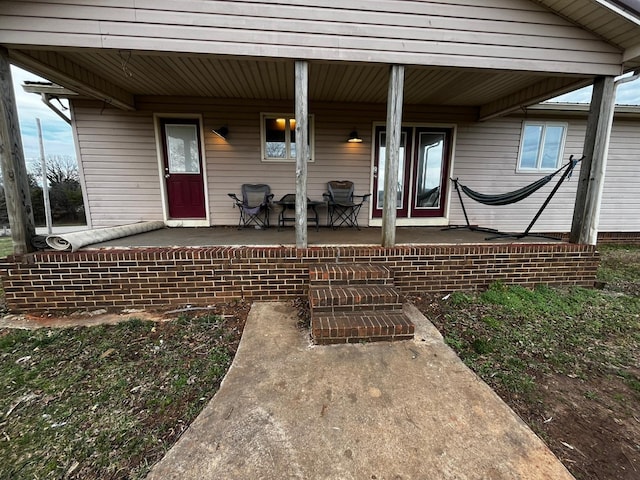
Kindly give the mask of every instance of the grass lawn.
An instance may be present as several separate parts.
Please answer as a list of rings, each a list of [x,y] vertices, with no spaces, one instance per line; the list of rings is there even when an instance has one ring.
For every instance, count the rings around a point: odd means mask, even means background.
[[[188,318],[160,323],[132,320],[117,325],[33,330],[0,330],[0,479],[140,479],[145,477],[151,465],[163,456],[215,393],[235,354],[248,308],[245,304],[232,307],[234,315]]]
[[[13,248],[12,239],[9,237],[0,237],[0,258],[3,258],[9,255],[13,254]]]
[[[622,480],[640,479],[640,248],[603,247],[599,279],[607,283],[604,291],[577,288],[557,289],[540,286],[533,291],[519,287],[494,284],[485,292],[453,294],[445,298],[419,298],[414,302],[436,324],[448,343],[468,365],[500,395],[546,442],[577,479]]]

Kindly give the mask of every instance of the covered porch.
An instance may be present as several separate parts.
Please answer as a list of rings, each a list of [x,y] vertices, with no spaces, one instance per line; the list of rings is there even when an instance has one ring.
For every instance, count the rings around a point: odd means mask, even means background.
[[[639,23],[604,1],[574,8],[574,2],[541,1],[449,2],[296,2],[286,6],[269,2],[192,1],[188,12],[171,2],[81,2],[77,5],[13,2],[0,15],[0,87],[4,99],[0,113],[0,135],[8,148],[0,152],[16,253],[1,268],[8,308],[39,312],[102,308],[161,308],[235,300],[283,300],[308,295],[311,266],[372,263],[387,266],[401,295],[486,288],[492,282],[593,286],[599,256],[595,247],[616,76],[640,67]],[[423,228],[461,223],[461,212],[448,181],[457,174],[483,182],[488,193],[510,191],[530,182],[515,175],[521,126],[501,121],[505,115],[591,83],[595,86],[586,137],[574,142],[575,155],[585,155],[570,214],[555,231],[571,231],[571,243],[528,238],[485,240],[487,233]],[[32,252],[33,221],[9,71],[10,61],[77,93],[71,104],[89,226],[98,227],[153,220],[194,229],[165,230],[111,242],[75,252]],[[239,231],[228,226],[238,221],[227,195],[248,183],[269,183],[276,200],[285,194],[296,193],[295,228]],[[368,209],[360,210],[362,230],[307,229],[306,198],[320,200],[329,180],[354,180],[358,194],[373,194]],[[441,189],[436,204],[418,205],[420,187],[415,180],[427,176]],[[198,209],[185,212],[171,210],[194,191]],[[490,211],[490,218],[526,225],[517,215]],[[438,166],[431,176],[428,158],[438,150]],[[186,174],[194,181],[177,185]]]
[[[92,250],[126,248],[216,247],[240,247],[244,246],[263,247],[296,246],[296,233],[293,227],[282,228],[272,227],[265,229],[226,227],[181,228],[177,227],[161,229],[85,246],[82,250]],[[529,236],[520,238],[505,236],[499,237],[489,232],[459,228],[445,229],[438,227],[396,227],[396,244],[400,246],[409,245],[493,245],[540,243],[561,243],[563,235],[559,234],[544,236]],[[340,228],[334,229],[322,227],[317,230],[313,228],[307,229],[309,247],[337,246],[379,246],[381,241],[382,227],[364,227],[359,230],[351,228]]]
[[[154,2],[72,6],[24,5],[14,1],[0,16],[0,85],[7,103],[0,116],[1,135],[12,148],[2,158],[4,177],[16,180],[7,186],[16,253],[29,253],[33,226],[8,70],[9,62],[40,74],[78,94],[72,105],[89,224],[105,226],[148,219],[193,226],[230,225],[227,192],[245,183],[267,182],[282,194],[295,192],[300,204],[296,206],[296,247],[308,248],[304,197],[319,198],[328,180],[347,178],[356,182],[359,193],[374,193],[372,207],[362,213],[364,223],[382,225],[381,244],[389,249],[403,240],[395,238],[398,225],[456,224],[456,206],[451,201],[446,166],[482,176],[514,154],[493,148],[506,142],[491,143],[475,126],[595,81],[594,99],[572,226],[572,241],[594,244],[610,117],[614,77],[639,66],[637,35],[640,25],[605,2],[589,5],[578,11],[561,2],[498,1],[491,5],[424,2],[343,3],[339,7],[322,2],[303,2],[286,8],[266,2],[192,2],[188,13],[171,4]],[[402,201],[419,197],[415,180],[429,168],[413,167],[409,156],[403,163],[403,130],[407,141],[423,132],[426,143],[413,142],[427,152],[430,134],[439,134],[443,150],[440,172],[433,180],[440,188],[438,207],[428,211]],[[172,171],[171,132],[189,130],[194,152],[189,172]],[[187,213],[173,212],[175,191],[197,193],[198,209]],[[487,147],[493,165],[477,154],[480,146]],[[358,133],[361,144],[346,144],[351,131]],[[276,132],[269,122],[283,119],[285,130]],[[191,181],[178,186],[181,173],[193,174]],[[277,143],[284,151],[269,152],[269,143]],[[230,135],[221,141],[215,134],[224,129]]]

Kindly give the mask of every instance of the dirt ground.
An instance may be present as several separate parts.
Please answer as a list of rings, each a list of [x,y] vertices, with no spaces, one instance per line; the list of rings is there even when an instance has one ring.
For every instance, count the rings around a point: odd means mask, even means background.
[[[547,442],[556,455],[578,479],[637,480],[640,476],[640,460],[638,440],[640,439],[640,411],[625,407],[619,396],[628,396],[628,387],[618,378],[599,375],[590,377],[588,381],[573,379],[559,375],[544,379],[541,385],[544,391],[541,402],[545,406],[537,411],[529,407],[519,406],[515,410],[528,421]],[[541,421],[542,416],[547,418]]]
[[[534,395],[527,398],[512,393],[498,381],[491,378],[483,378],[496,392],[547,444],[554,453],[578,480],[640,480],[640,391],[637,385],[632,386],[620,376],[605,372],[607,368],[600,369],[595,367],[581,378],[558,374],[541,375],[532,371],[536,386]],[[444,307],[441,297],[424,297],[414,303],[435,325],[442,333],[452,326],[444,324]],[[640,370],[637,365],[627,369],[637,380]]]

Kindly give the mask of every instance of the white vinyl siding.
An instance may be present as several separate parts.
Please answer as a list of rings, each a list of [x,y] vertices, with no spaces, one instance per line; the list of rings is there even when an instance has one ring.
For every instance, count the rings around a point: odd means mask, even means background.
[[[101,2],[85,0],[68,0],[63,2],[37,2],[3,1],[0,17],[0,43],[214,54],[326,60],[358,61],[436,66],[504,69],[575,74],[615,75],[620,73],[621,51],[592,34],[529,0],[496,0],[472,3],[457,0],[421,1],[382,0],[337,2],[330,0],[300,0],[277,4],[266,1],[222,1],[116,0]]]
[[[74,102],[74,114],[91,214],[94,226],[112,225],[142,220],[162,220],[162,208],[156,147],[153,125],[153,113],[202,114],[211,225],[236,225],[239,215],[226,193],[240,194],[241,183],[268,183],[276,199],[295,191],[295,164],[261,162],[260,111],[286,111],[287,103],[225,100],[179,97],[143,97],[138,100],[139,113],[129,113],[106,107],[98,102]],[[516,173],[523,118],[514,116],[481,123],[472,123],[473,110],[435,107],[427,113],[420,107],[405,105],[403,117],[406,124],[457,124],[454,165],[450,176],[480,193],[495,194],[513,191],[540,178],[543,172]],[[320,201],[329,180],[353,180],[358,194],[371,193],[372,125],[385,120],[385,106],[368,104],[318,103],[312,108],[315,120],[316,162],[308,164],[308,197]],[[640,149],[640,119],[614,121],[600,220],[600,231],[640,231],[640,190],[636,184],[640,174],[640,161],[637,153]],[[492,207],[477,203],[462,194],[471,224],[522,233],[557,181],[558,177],[527,199],[512,205]],[[534,232],[566,232],[570,230],[580,166],[570,180],[564,183],[536,224]],[[570,155],[581,158],[587,118],[569,119],[562,165],[569,160]],[[449,224],[463,225],[465,220],[455,190],[450,187]],[[224,140],[209,131],[223,123],[229,126],[229,140]],[[345,140],[355,126],[363,140],[362,144],[350,144]],[[360,225],[368,225],[369,209],[368,205],[360,212]],[[326,209],[320,209],[321,224],[326,222]],[[540,120],[553,122],[555,117]]]
[[[540,178],[544,173],[535,172],[530,174],[514,173],[517,158],[522,118],[509,117],[484,123],[459,125],[455,164],[452,178],[459,178],[460,182],[481,193],[496,194],[515,190]],[[637,182],[640,177],[640,134],[640,119],[630,120],[616,120],[613,125],[600,215],[599,232],[640,232],[640,189]],[[471,224],[512,232],[523,232],[558,180],[560,173],[550,183],[528,198],[512,205],[492,207],[477,203],[462,194]],[[570,232],[580,168],[579,164],[571,178],[562,185],[535,225],[533,232]],[[586,117],[569,120],[563,158],[560,165],[567,164],[571,155],[579,159],[582,155],[586,125]],[[456,192],[452,189],[450,224],[465,224],[464,217]]]
[[[153,121],[153,113],[172,114],[202,113],[211,225],[237,225],[238,212],[226,193],[239,193],[242,183],[268,183],[276,200],[288,193],[295,193],[295,163],[272,162],[267,164],[261,161],[260,111],[283,111],[289,104],[269,102],[220,100],[179,97],[147,97],[138,100],[140,112],[133,114],[106,107],[97,102],[76,102],[76,124],[78,129],[92,217],[96,226],[116,224],[119,219],[162,219],[162,205]],[[357,194],[369,193],[371,160],[369,147],[371,140],[370,121],[363,122],[362,118],[384,119],[384,106],[353,106],[346,115],[342,109],[344,105],[326,104],[314,109],[316,160],[308,165],[308,197],[321,201],[328,181],[347,179],[354,181]],[[365,143],[361,144],[350,144],[345,141],[356,124]],[[219,127],[222,120],[229,128],[228,140],[224,140],[212,133],[210,129]],[[361,225],[367,225],[368,209],[362,209],[359,219]],[[319,209],[320,220],[323,225],[326,220],[326,209]],[[114,142],[106,131],[100,127],[114,128]],[[107,135],[100,143],[95,136],[99,132]],[[127,187],[114,190],[124,183]]]
[[[451,176],[475,191],[486,194],[500,194],[516,190],[541,178],[545,173],[536,172],[528,173],[516,173],[522,125],[522,120],[517,118],[505,118],[482,123],[460,125],[458,129],[454,169]],[[515,204],[500,206],[489,206],[475,202],[461,193],[471,224],[511,232],[523,232],[559,178],[558,174],[550,183],[529,197]],[[579,167],[575,171],[570,181],[564,183],[536,223],[533,231],[542,232],[565,232],[570,231]],[[567,162],[571,153],[579,159],[582,154],[584,138],[584,127],[571,123],[568,129],[565,144],[565,151],[562,164]],[[452,188],[450,210],[450,224],[465,224],[464,216],[456,192]]]
[[[640,119],[630,120],[619,120],[615,119],[610,142],[603,197],[600,213],[599,232],[640,232]]]
[[[82,159],[82,168],[90,215],[93,227],[113,226],[142,221],[162,220],[163,216],[153,119],[150,114],[126,112],[104,107],[98,102],[72,102],[79,151]]]

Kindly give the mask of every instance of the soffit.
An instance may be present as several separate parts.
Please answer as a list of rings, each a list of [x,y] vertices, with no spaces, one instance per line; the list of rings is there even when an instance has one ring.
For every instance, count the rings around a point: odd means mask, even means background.
[[[161,55],[154,53],[95,50],[80,50],[58,51],[64,58],[134,95],[169,96],[183,96],[249,99],[294,100],[294,62],[277,59],[199,55]],[[405,91],[405,104],[476,106],[485,104],[535,84],[545,77],[538,74],[521,72],[419,67],[406,68]],[[311,62],[309,76],[309,97],[313,101],[385,103],[387,99],[388,65],[336,62]],[[23,52],[36,59],[46,59],[47,52],[33,50]],[[576,82],[585,81],[582,77],[575,77]]]

